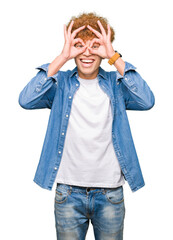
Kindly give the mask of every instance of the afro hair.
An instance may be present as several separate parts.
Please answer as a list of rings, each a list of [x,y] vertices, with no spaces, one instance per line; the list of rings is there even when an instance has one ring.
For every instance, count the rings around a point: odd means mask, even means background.
[[[85,41],[92,39],[96,37],[97,39],[97,37],[92,31],[87,28],[87,25],[89,25],[96,30],[101,33],[101,31],[99,26],[97,23],[98,19],[100,21],[102,25],[106,32],[107,34],[107,26],[108,22],[107,19],[97,15],[96,13],[92,12],[88,13],[83,13],[78,16],[77,17],[73,16],[67,25],[67,30],[72,20],[74,21],[72,28],[72,32],[78,28],[84,25],[86,26],[84,29],[77,33],[78,34],[74,37],[76,38],[80,38]],[[114,37],[115,33],[113,28],[111,27],[110,26],[111,32],[111,42],[115,41],[114,40]]]

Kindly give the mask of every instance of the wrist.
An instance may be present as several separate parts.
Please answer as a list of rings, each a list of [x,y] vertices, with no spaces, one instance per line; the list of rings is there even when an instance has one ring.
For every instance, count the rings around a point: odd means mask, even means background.
[[[108,59],[112,58],[115,54],[115,51],[114,50],[112,51],[108,54]]]
[[[108,63],[111,65],[115,63],[121,56],[122,58],[122,55],[118,52],[116,50],[113,52],[115,52],[113,56],[108,60]]]
[[[48,76],[52,76],[58,72],[59,70],[66,62],[67,61],[61,53],[60,55],[59,55],[49,64],[47,76],[50,77]]]
[[[66,53],[61,52],[60,57],[63,62],[67,62],[70,58],[69,54],[64,54]]]

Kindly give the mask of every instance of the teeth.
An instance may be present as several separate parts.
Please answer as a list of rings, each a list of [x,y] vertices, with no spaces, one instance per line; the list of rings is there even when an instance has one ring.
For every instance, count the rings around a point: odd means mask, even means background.
[[[95,61],[93,60],[82,60],[81,58],[81,61],[85,63],[86,62],[87,63],[91,63]]]

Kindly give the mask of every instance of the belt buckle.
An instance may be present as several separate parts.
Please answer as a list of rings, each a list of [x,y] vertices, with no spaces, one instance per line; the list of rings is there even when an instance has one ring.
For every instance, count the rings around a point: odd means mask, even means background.
[[[97,188],[87,187],[86,190],[88,192],[91,190],[95,190]]]

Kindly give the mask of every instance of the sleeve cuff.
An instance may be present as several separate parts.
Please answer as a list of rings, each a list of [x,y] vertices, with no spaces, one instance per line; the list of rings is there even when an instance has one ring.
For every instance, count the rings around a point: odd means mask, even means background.
[[[59,71],[55,74],[52,76],[47,77],[49,76],[47,76],[48,72],[48,68],[50,63],[45,63],[47,64],[43,64],[35,68],[35,69],[42,70],[46,72],[46,77],[47,75],[46,80],[47,80],[51,78],[55,78],[54,79],[57,83],[57,77],[59,73]]]
[[[130,63],[125,61],[125,66],[124,73],[123,77],[117,70],[117,81],[120,79],[125,77],[126,72],[128,72],[130,70],[134,70],[137,68],[135,66]]]

